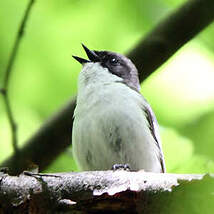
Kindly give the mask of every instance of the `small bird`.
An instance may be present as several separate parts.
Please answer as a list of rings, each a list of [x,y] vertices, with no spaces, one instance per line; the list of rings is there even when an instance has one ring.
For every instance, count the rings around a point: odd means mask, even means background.
[[[86,170],[109,170],[113,166],[122,165],[129,166],[131,170],[142,170],[150,172],[157,172],[161,173],[165,172],[165,163],[159,133],[159,129],[157,121],[151,107],[145,99],[140,93],[140,86],[138,72],[134,64],[126,56],[110,51],[95,51],[89,50],[86,46],[82,45],[89,59],[89,60],[73,56],[83,67],[79,75],[78,84],[77,104],[74,112],[74,119],[72,135],[72,145],[73,155],[78,167],[81,171]]]

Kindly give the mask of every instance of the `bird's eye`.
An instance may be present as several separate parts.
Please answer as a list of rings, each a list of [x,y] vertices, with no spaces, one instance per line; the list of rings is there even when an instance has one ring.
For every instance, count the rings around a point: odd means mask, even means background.
[[[113,65],[118,65],[119,63],[117,59],[112,57],[113,58],[110,58],[109,62]]]

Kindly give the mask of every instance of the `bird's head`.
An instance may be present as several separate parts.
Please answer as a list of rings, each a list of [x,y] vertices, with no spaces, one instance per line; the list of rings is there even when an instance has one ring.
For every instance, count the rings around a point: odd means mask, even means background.
[[[72,57],[75,59],[84,66],[82,71],[83,73],[87,73],[89,74],[85,74],[88,78],[86,79],[92,79],[88,77],[93,73],[94,73],[104,80],[111,81],[119,81],[123,82],[128,86],[138,91],[140,87],[139,83],[138,72],[135,66],[130,59],[129,59],[125,56],[121,54],[109,51],[97,51],[88,49],[86,46],[82,45],[89,59],[89,60],[75,56]]]

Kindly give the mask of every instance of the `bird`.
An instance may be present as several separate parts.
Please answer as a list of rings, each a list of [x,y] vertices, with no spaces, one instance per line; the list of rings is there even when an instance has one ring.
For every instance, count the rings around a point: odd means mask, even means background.
[[[77,56],[72,57],[82,65],[82,69],[78,77],[78,88],[76,104],[74,112],[74,117],[72,133],[72,147],[73,157],[80,171],[110,170],[116,166],[116,169],[122,167],[135,171],[142,170],[146,172],[153,172],[162,173],[166,172],[165,162],[161,142],[157,120],[149,104],[140,92],[140,85],[137,68],[131,60],[125,56],[116,52],[91,50],[82,44],[83,48],[89,59],[85,59]]]

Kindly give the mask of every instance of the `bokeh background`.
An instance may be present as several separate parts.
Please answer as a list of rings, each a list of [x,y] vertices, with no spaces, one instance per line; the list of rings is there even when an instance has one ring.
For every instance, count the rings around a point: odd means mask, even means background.
[[[187,0],[155,0],[151,1],[131,0],[106,0],[102,1],[98,0],[89,1],[85,0],[48,0],[44,1],[37,0],[34,5],[28,21],[26,31],[12,73],[9,90],[9,94],[15,118],[18,124],[18,133],[19,147],[21,147],[43,123],[77,93],[77,79],[81,66],[72,58],[72,54],[81,56],[85,56],[80,43],[83,43],[92,49],[103,50],[110,50],[126,54],[147,33],[163,18]],[[183,47],[161,67],[142,83],[142,93],[150,103],[156,115],[160,125],[162,141],[166,160],[167,171],[175,173],[197,173],[214,172],[214,63],[214,25],[212,24],[191,41]],[[15,36],[28,1],[24,0],[17,1],[13,0],[0,1],[0,87],[2,84],[8,59],[14,42]],[[0,96],[0,163],[12,153],[11,135],[5,112],[2,96]],[[71,148],[59,156],[46,171],[51,172],[57,172],[77,170],[72,158]]]

